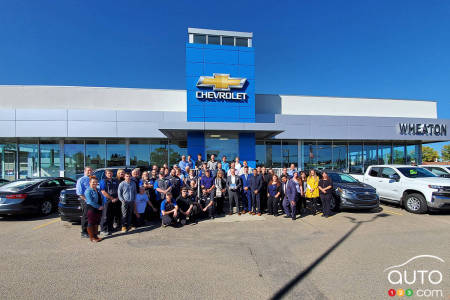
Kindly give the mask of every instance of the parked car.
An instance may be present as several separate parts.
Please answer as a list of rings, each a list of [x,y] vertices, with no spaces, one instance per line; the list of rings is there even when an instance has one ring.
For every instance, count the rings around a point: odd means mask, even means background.
[[[4,185],[5,184],[11,182],[8,180],[0,178],[0,186]]]
[[[76,188],[70,188],[68,189],[62,190],[60,194],[58,207],[61,219],[61,220],[65,221],[74,222],[79,222],[81,215],[81,208],[78,195],[76,193]],[[99,181],[105,178],[105,170],[109,169],[113,171],[113,177],[117,177],[116,176],[118,169],[123,169],[127,172],[131,172],[135,167],[131,166],[123,166],[119,167],[102,168],[94,170],[94,174],[98,179]],[[143,166],[145,167],[138,167],[141,171],[141,173],[148,170],[150,168]]]
[[[441,165],[435,164],[437,165],[420,165],[420,167],[422,167],[430,171],[434,174],[438,176],[446,178],[450,178],[450,165]]]
[[[74,187],[76,183],[73,179],[62,177],[47,177],[45,178],[39,178],[23,179],[8,183],[0,187],[0,215],[11,215],[33,213],[38,213],[46,216],[56,209],[58,202],[60,192],[64,189]]]
[[[404,207],[411,213],[424,213],[430,210],[446,210],[450,209],[450,179],[439,177],[424,168],[414,166],[398,165],[374,165],[368,167],[362,178],[363,182],[375,187],[379,196],[382,201],[397,203]]]
[[[331,204],[332,210],[337,211],[341,209],[351,208],[352,209],[365,209],[369,210],[378,208],[380,201],[375,188],[367,184],[361,182],[357,180],[350,175],[339,171],[330,170],[326,172],[333,182],[333,198]]]

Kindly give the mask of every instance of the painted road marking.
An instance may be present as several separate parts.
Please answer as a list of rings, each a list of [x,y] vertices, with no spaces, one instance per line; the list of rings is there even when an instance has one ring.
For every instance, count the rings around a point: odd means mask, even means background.
[[[384,212],[391,214],[402,216],[403,216],[403,214],[396,212],[392,211],[384,210]]]
[[[55,219],[51,221],[40,225],[34,227],[33,230],[39,229],[51,224],[58,222],[59,222],[59,219]]]

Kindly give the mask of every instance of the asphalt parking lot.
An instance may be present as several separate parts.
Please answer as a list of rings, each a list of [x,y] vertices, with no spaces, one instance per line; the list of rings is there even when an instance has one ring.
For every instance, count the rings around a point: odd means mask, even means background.
[[[276,295],[289,299],[387,299],[389,288],[406,288],[402,285],[394,286],[388,282],[384,271],[387,267],[400,264],[414,256],[426,254],[438,256],[446,262],[442,267],[444,278],[439,287],[443,289],[443,299],[450,299],[450,277],[448,272],[450,264],[450,213],[413,215],[395,206],[382,205],[379,212],[342,212],[327,219],[312,215],[295,221],[280,217],[266,216],[258,217],[242,216],[222,217],[179,228],[163,228],[154,223],[126,234],[117,233],[98,244],[91,243],[88,239],[80,239],[80,226],[61,221],[56,214],[45,218],[27,217],[12,217],[0,218],[0,271],[0,288],[2,299],[156,299],[268,299]]]

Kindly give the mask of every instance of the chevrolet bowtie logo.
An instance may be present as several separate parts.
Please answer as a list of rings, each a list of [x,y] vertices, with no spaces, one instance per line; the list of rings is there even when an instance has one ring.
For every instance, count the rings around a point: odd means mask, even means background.
[[[197,83],[197,87],[212,87],[216,91],[230,91],[231,88],[235,88],[239,89],[243,87],[246,82],[247,78],[231,78],[229,74],[219,74],[213,73],[213,77],[209,76],[200,76],[200,77]]]

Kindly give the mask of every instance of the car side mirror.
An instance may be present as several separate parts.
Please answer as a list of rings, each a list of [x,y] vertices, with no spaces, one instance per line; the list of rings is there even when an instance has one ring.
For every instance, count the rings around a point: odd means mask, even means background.
[[[392,174],[388,176],[390,177],[388,178],[395,180],[395,181],[399,181],[400,180],[400,176],[397,174]]]

